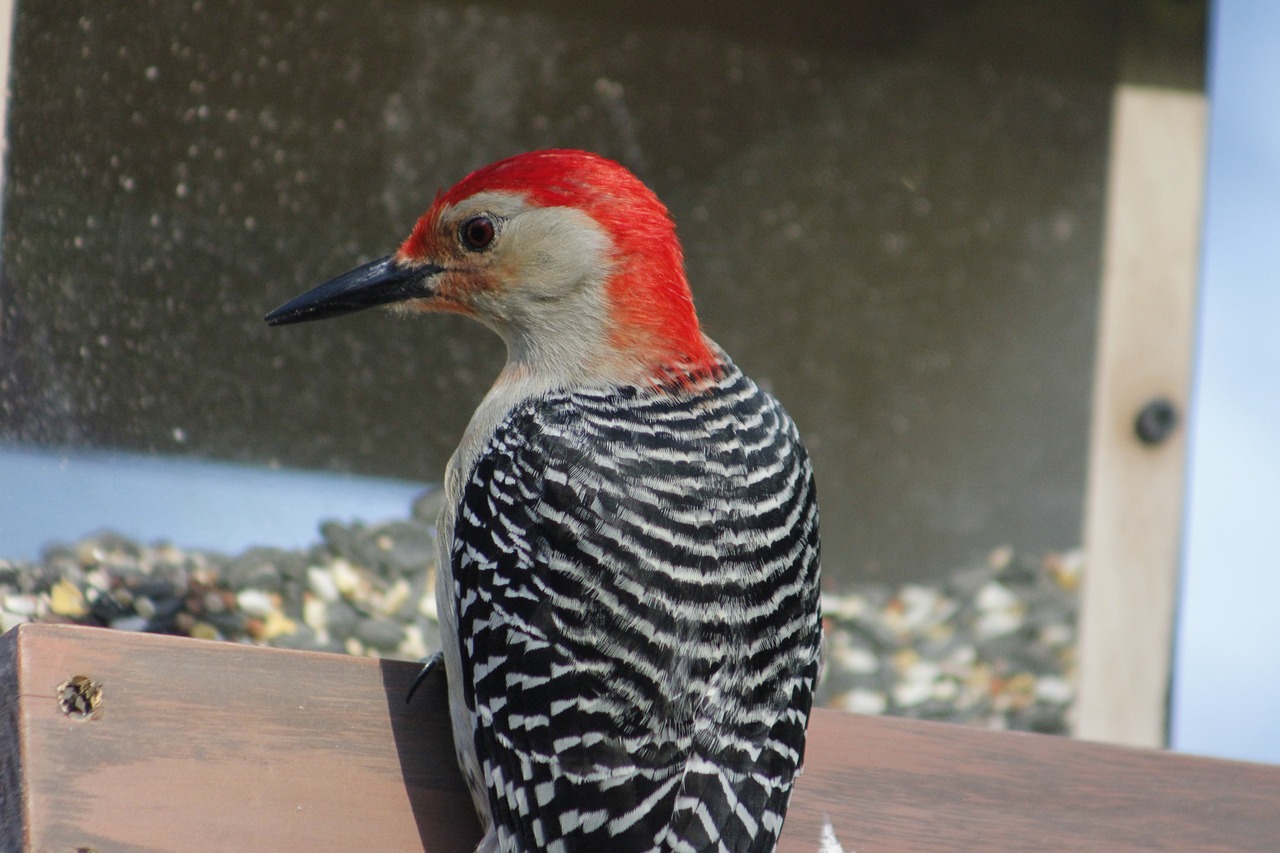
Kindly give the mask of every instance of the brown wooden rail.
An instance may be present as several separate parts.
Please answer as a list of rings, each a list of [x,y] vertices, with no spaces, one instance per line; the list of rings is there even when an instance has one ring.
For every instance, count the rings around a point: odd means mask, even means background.
[[[72,853],[247,851],[411,851],[468,853],[479,834],[449,743],[442,678],[432,677],[407,706],[403,698],[418,669],[415,665],[66,626],[24,625],[0,638],[0,850]],[[1280,850],[1280,768],[955,726],[819,712],[811,725],[807,769],[798,786],[780,848],[784,853],[815,853],[825,816],[846,851]]]

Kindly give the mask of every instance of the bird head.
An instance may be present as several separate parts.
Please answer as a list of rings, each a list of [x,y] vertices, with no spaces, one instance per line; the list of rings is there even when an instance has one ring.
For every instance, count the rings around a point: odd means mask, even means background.
[[[468,315],[491,327],[506,341],[509,355],[507,373],[530,372],[558,384],[655,382],[663,384],[708,372],[718,363],[713,348],[700,331],[672,219],[655,194],[623,166],[597,155],[571,150],[545,150],[518,155],[479,169],[437,197],[395,253],[362,266],[308,291],[266,315],[268,324],[279,325],[334,316],[388,304],[405,313],[444,311]]]

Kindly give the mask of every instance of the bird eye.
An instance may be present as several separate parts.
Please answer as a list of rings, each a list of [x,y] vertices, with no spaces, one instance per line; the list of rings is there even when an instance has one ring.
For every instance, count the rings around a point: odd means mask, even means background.
[[[460,227],[460,237],[464,245],[472,251],[482,251],[491,245],[496,235],[495,223],[492,218],[486,215],[480,215],[469,218]]]

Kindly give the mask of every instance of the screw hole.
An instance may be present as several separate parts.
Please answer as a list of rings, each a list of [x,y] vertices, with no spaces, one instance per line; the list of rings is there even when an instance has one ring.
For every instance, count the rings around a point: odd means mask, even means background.
[[[104,699],[102,685],[83,675],[75,675],[58,686],[57,694],[60,707],[64,715],[75,718],[87,719],[97,716],[101,709]]]

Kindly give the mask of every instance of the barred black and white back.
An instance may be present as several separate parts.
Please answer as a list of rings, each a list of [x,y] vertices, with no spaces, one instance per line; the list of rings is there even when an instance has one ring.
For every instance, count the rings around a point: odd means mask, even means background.
[[[456,486],[460,498],[443,530],[451,534],[452,588],[463,696],[473,729],[474,753],[460,747],[460,759],[496,831],[488,841],[501,851],[726,851],[773,851],[801,761],[820,653],[818,516],[810,461],[784,409],[725,358],[717,376],[688,387],[652,388],[634,386],[543,392],[518,402],[501,418]]]

